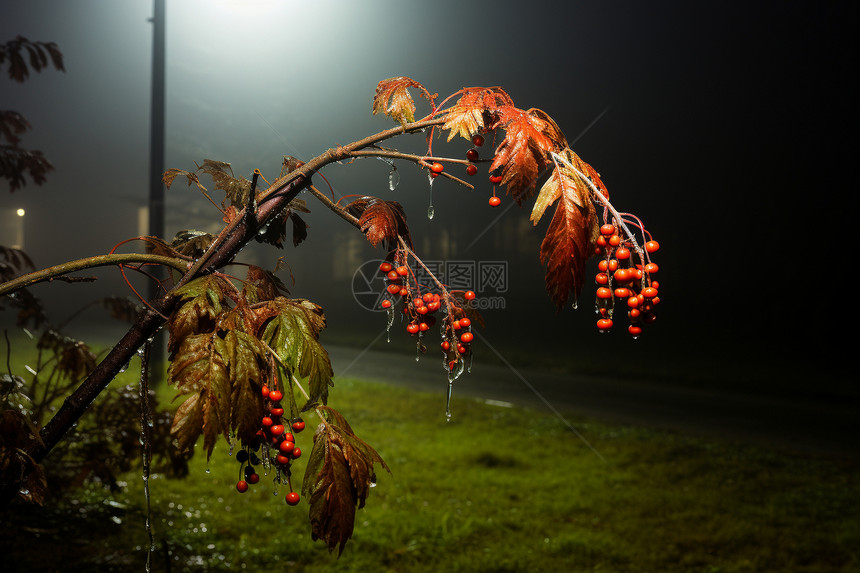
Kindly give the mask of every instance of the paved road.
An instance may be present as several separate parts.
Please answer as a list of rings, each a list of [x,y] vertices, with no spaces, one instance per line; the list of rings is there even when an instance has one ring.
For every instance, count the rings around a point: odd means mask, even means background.
[[[857,405],[852,403],[793,402],[770,398],[745,396],[687,388],[658,385],[635,381],[571,375],[481,363],[477,359],[471,371],[455,382],[454,414],[458,395],[510,403],[567,416],[582,416],[599,420],[671,430],[694,436],[723,438],[807,453],[856,457],[860,456]],[[369,350],[327,345],[336,375],[409,386],[419,390],[438,393],[440,397],[440,409],[444,407],[446,380],[440,359],[430,352],[416,364],[414,356],[389,351]]]

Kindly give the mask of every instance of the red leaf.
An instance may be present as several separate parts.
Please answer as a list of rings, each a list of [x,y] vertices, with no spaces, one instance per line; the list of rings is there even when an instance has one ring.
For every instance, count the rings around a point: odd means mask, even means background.
[[[361,231],[365,234],[368,240],[373,246],[377,246],[381,241],[385,240],[391,249],[397,242],[398,235],[402,237],[411,248],[412,244],[411,237],[406,221],[406,216],[402,206],[397,201],[387,201],[374,197],[365,196],[358,199],[347,205],[346,209],[354,216],[358,217]]]
[[[551,162],[550,153],[562,149],[567,145],[564,136],[552,120],[542,111],[535,109],[525,111],[512,107],[501,109],[502,116],[500,125],[505,131],[505,138],[498,147],[490,171],[501,169],[502,184],[507,185],[508,193],[520,204],[534,193],[537,179],[542,169]]]

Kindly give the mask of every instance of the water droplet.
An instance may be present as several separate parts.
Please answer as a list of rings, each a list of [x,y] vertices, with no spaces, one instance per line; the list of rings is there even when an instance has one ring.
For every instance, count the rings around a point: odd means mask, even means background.
[[[392,167],[389,173],[389,190],[394,191],[398,185],[400,181],[400,175],[396,167],[392,163]]]
[[[432,220],[434,218],[435,212],[434,206],[432,204],[428,206],[427,215],[428,219]]]

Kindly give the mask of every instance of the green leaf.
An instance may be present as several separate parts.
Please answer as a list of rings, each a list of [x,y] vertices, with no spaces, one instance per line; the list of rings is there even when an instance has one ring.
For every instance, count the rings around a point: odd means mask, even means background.
[[[266,303],[266,310],[273,316],[265,324],[261,339],[269,345],[277,354],[279,359],[296,377],[307,380],[309,398],[301,411],[307,411],[319,403],[326,404],[329,386],[333,386],[332,378],[333,372],[328,354],[319,341],[319,333],[325,326],[325,318],[321,307],[305,299],[288,299],[284,297],[279,297]]]

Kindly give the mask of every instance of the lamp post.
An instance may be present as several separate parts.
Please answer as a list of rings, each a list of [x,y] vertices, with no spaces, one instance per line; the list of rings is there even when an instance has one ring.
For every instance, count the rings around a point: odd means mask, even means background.
[[[154,0],[152,17],[153,33],[151,104],[149,185],[149,225],[148,232],[150,236],[164,237],[165,229],[165,195],[162,175],[164,171],[165,151],[165,0]],[[161,379],[160,370],[165,361],[164,339],[160,335],[154,340],[151,351],[152,362],[156,367],[153,380]],[[159,296],[159,284],[155,281],[150,281],[148,299],[153,300]],[[160,269],[156,275],[160,279],[164,279],[164,274]]]

